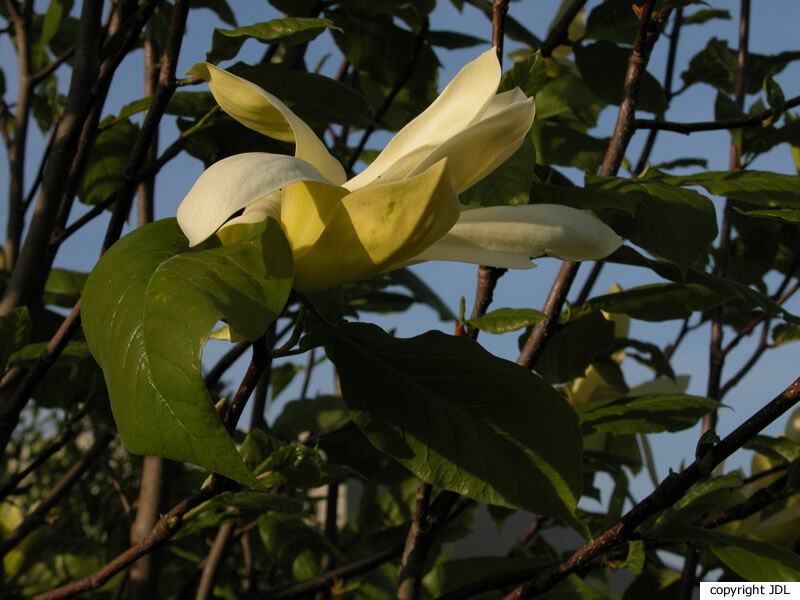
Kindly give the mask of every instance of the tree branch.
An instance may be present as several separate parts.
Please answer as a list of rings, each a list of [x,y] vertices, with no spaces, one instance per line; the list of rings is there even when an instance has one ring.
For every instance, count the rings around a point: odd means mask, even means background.
[[[651,51],[660,32],[661,24],[668,14],[663,10],[655,21],[650,20],[655,0],[649,0],[642,8],[639,14],[640,23],[629,62],[625,82],[624,95],[619,110],[614,133],[608,148],[599,175],[604,176],[616,175],[633,132],[633,124],[640,83],[645,73]],[[518,364],[531,368],[537,359],[556,326],[557,320],[581,263],[565,261],[562,265],[546,300],[543,310],[547,318],[534,326],[517,360]]]
[[[529,598],[548,589],[569,575],[585,567],[593,559],[612,547],[628,540],[638,526],[651,516],[671,506],[687,492],[690,487],[708,475],[714,468],[767,426],[800,401],[800,377],[791,385],[722,440],[697,459],[682,472],[670,474],[652,493],[626,513],[619,522],[576,551],[572,556],[563,562],[550,567],[507,596],[505,600],[521,600]]]
[[[544,57],[548,57],[552,54],[553,50],[564,42],[568,40],[568,28],[574,19],[583,8],[587,0],[574,0],[564,12],[558,21],[554,25],[541,45],[540,44],[539,50]]]
[[[639,129],[645,129],[671,131],[688,135],[695,132],[738,129],[759,126],[765,121],[776,115],[776,109],[767,109],[753,115],[724,120],[707,121],[691,123],[670,122],[657,119],[634,119],[634,128]],[[784,110],[800,106],[800,96],[795,96],[786,102]]]

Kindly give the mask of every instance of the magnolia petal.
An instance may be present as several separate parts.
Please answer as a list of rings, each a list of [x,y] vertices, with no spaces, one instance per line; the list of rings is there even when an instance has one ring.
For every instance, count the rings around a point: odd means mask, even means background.
[[[299,256],[315,243],[319,238],[332,215],[348,192],[345,188],[315,181],[296,182],[286,188],[281,205],[280,220],[295,257]]]
[[[220,107],[232,117],[247,127],[272,138],[296,143],[295,156],[311,164],[330,181],[340,185],[347,179],[343,167],[328,151],[325,145],[305,122],[294,114],[287,106],[276,97],[255,84],[208,63],[198,63],[187,72],[207,81],[210,89]]]
[[[509,158],[521,145],[529,131],[535,115],[535,106],[533,98],[526,98],[523,93],[524,100],[515,102],[489,117],[483,119],[455,135],[437,147],[416,166],[408,175],[413,176],[446,156],[454,187],[459,194],[485,177]],[[507,100],[514,97],[510,95],[501,100]]]
[[[193,246],[208,238],[234,213],[286,186],[296,181],[327,181],[315,168],[305,161],[290,156],[260,153],[246,153],[229,157],[215,163],[202,173],[181,203],[177,211],[178,224]]]
[[[493,47],[462,68],[430,106],[397,133],[373,162],[361,173],[344,184],[348,189],[355,190],[381,179],[385,182],[395,181],[407,176],[418,160],[428,154],[437,146],[480,119],[493,100],[502,74],[496,52]]]
[[[447,232],[457,220],[459,212],[458,198],[451,185],[445,161],[441,161],[419,176],[402,181],[372,186],[346,195],[330,214],[324,229],[314,244],[294,254],[295,288],[302,292],[320,291],[377,274],[414,256]],[[284,201],[303,186],[289,186],[285,192]]]
[[[506,268],[528,268],[532,266],[529,259],[545,255],[575,261],[600,259],[610,254],[620,246],[623,241],[609,227],[596,218],[579,210],[559,205],[540,204],[520,206],[495,206],[463,211],[456,224],[445,236],[414,258],[415,261],[430,260],[446,260],[475,263]]]

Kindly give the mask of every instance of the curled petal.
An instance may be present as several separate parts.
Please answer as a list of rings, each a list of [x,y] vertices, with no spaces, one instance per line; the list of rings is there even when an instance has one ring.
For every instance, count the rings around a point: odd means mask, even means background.
[[[345,195],[335,206],[327,200],[320,201],[310,188],[317,184],[297,183],[284,190],[283,206],[299,214],[313,214],[312,219],[324,222],[324,227],[317,239],[309,245],[293,247],[295,274],[294,287],[302,292],[311,292],[330,288],[377,274],[410,259],[447,232],[457,220],[459,212],[458,200],[449,178],[445,161],[441,161],[420,175],[403,181],[371,186]],[[292,229],[284,225],[291,244],[294,237]],[[314,236],[302,233],[306,241]]]
[[[546,255],[573,261],[601,259],[610,254],[620,246],[623,241],[609,227],[596,218],[579,210],[559,205],[539,204],[519,206],[495,206],[463,211],[456,224],[445,236],[414,258],[414,261],[433,260],[445,260],[483,264],[498,267],[523,269],[532,267],[531,258]]]
[[[316,169],[306,162],[290,156],[261,153],[245,153],[226,158],[214,164],[202,173],[176,211],[178,223],[192,246],[208,238],[236,212],[286,186],[297,181],[327,181]]]
[[[432,104],[422,113],[400,130],[368,168],[345,184],[348,189],[355,190],[375,182],[380,179],[386,182],[402,179],[426,156],[437,146],[480,119],[495,97],[501,74],[501,69],[493,47],[461,69]]]
[[[529,131],[535,115],[534,100],[523,95],[524,100],[511,103],[455,135],[436,148],[409,173],[410,177],[434,164],[446,156],[454,187],[459,194],[485,177],[509,158],[521,145]],[[505,93],[510,95],[502,100],[509,100],[513,90]]]
[[[255,84],[208,63],[198,63],[187,72],[207,81],[210,89],[220,107],[232,117],[247,127],[272,138],[296,143],[295,156],[311,164],[331,182],[340,185],[345,182],[346,176],[343,167],[327,150],[325,145],[305,122],[294,114],[287,106],[276,97]]]

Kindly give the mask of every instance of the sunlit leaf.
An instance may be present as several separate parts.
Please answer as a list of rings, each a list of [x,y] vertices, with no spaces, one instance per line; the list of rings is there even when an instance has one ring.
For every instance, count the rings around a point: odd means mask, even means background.
[[[82,319],[88,344],[104,372],[115,417],[122,439],[131,452],[158,455],[199,465],[239,481],[255,484],[253,476],[244,466],[214,408],[203,381],[200,362],[203,346],[218,320],[223,319],[247,339],[254,340],[264,333],[286,303],[291,284],[291,257],[289,247],[278,224],[270,219],[248,228],[238,243],[226,247],[212,240],[189,250],[188,242],[172,218],[137,229],[107,251],[90,275],[83,294]]]

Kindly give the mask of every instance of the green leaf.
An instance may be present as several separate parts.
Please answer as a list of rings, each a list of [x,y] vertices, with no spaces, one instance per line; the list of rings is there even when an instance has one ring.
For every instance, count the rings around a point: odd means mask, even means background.
[[[685,87],[701,82],[706,83],[728,94],[734,94],[737,68],[737,52],[729,48],[727,42],[714,37],[708,43],[705,48],[691,59],[688,70],[681,74]],[[754,53],[749,53],[746,92],[752,94],[759,92],[767,73],[776,74],[783,70],[788,64],[800,58],[800,51],[786,51],[771,55],[762,55]]]
[[[595,201],[598,215],[603,218],[604,214],[602,210],[606,206],[615,209],[617,218],[610,223],[618,233],[658,256],[672,261],[683,271],[693,264],[704,261],[711,243],[717,235],[716,214],[713,204],[709,199],[695,191],[682,189],[669,179],[655,181],[648,179],[605,178],[586,174],[586,187],[594,193],[598,190],[613,191],[624,194],[627,198],[603,196]],[[633,217],[632,222],[624,217],[626,211]],[[584,208],[595,208],[591,205]]]
[[[696,311],[704,311],[723,304],[738,297],[734,289],[721,285],[712,287],[698,283],[660,283],[635,287],[619,292],[596,297],[589,300],[584,307],[589,310],[602,310],[614,313],[623,313],[635,318],[648,321],[661,321],[684,318]]]
[[[470,338],[448,336],[434,331],[409,339],[393,339],[374,325],[348,324],[334,332],[327,352],[340,374],[343,395],[354,420],[375,446],[395,459],[420,478],[442,488],[456,491],[482,502],[525,509],[557,517],[575,525],[574,512],[582,481],[580,473],[581,440],[574,413],[561,395],[524,368],[491,355]]]
[[[216,237],[192,249],[173,218],[141,227],[119,241],[101,258],[86,282],[83,298],[82,317],[86,339],[106,378],[113,411],[122,439],[131,452],[157,455],[196,464],[246,484],[256,484],[252,474],[246,469],[217,413],[203,381],[200,360],[204,344],[220,318],[249,340],[259,338],[284,307],[291,287],[291,252],[279,225],[271,219],[243,229],[241,240],[230,246],[221,246]]]
[[[132,147],[138,135],[139,126],[125,119],[117,122],[112,126],[100,132],[90,154],[88,165],[78,190],[78,196],[81,202],[92,205],[97,204],[105,200],[118,190],[122,182]]]
[[[343,424],[350,419],[347,407],[342,399],[336,396],[320,396],[313,399],[302,399],[288,402],[273,424],[272,430],[276,436],[286,440],[295,440],[302,434],[306,433],[315,434]]]
[[[584,433],[595,431],[614,433],[653,433],[667,431],[679,431],[692,427],[702,416],[720,407],[720,403],[712,399],[682,394],[653,394],[644,396],[586,403],[575,407]]]
[[[454,321],[456,316],[437,294],[421,279],[410,270],[404,268],[392,271],[386,274],[391,281],[406,288],[412,295],[415,301],[426,305],[438,313],[440,320],[445,321]]]
[[[278,64],[267,63],[253,66],[238,63],[228,69],[233,73],[253,82],[281,99],[299,116],[311,125],[326,126],[333,122],[345,125],[364,127],[372,124],[374,116],[365,97],[352,88],[325,76],[290,69]]]
[[[740,171],[704,172],[686,175],[667,175],[654,173],[648,177],[661,182],[679,186],[701,186],[714,195],[726,197],[756,205],[786,208],[800,208],[800,176],[763,171]]]
[[[597,138],[572,127],[547,121],[534,121],[531,132],[536,150],[536,162],[542,164],[569,166],[593,172],[601,165],[610,140],[606,138]]]
[[[747,211],[734,207],[738,211],[750,217],[755,217],[781,221],[796,224],[800,223],[800,209],[767,209],[763,210]]]
[[[631,8],[631,4],[625,0],[610,0],[601,3],[591,10],[587,18],[585,35],[588,39],[601,40],[628,45],[632,44],[637,34],[639,22]]]
[[[794,324],[783,323],[776,326],[772,331],[773,344],[779,345],[800,340],[800,325]]]
[[[672,523],[658,531],[658,539],[670,541],[680,541],[700,545],[708,548],[733,571],[748,581],[800,581],[800,556],[785,548],[765,542],[725,534],[711,530],[679,523]]]
[[[43,20],[41,33],[38,42],[43,46],[47,46],[56,34],[65,16],[70,14],[73,4],[73,0],[51,0]]]
[[[597,311],[582,315],[567,322],[558,328],[552,336],[534,365],[535,370],[551,383],[563,382],[583,375],[586,369],[596,357],[610,352],[614,343],[614,324]]]
[[[484,206],[528,204],[530,196],[530,188],[534,178],[534,168],[537,161],[536,152],[531,136],[527,135],[522,144],[511,157],[487,176],[460,195],[460,200],[463,204]]]
[[[248,39],[254,39],[266,43],[302,44],[313,40],[328,28],[338,29],[331,20],[316,18],[287,17],[240,27],[232,30],[214,29],[211,51],[207,54],[207,61],[213,63],[234,58],[243,44]]]
[[[26,344],[30,338],[31,330],[31,320],[27,307],[19,307],[0,317],[0,370],[4,369],[12,353],[16,352]]]
[[[227,24],[236,27],[236,21],[235,16],[228,3],[224,0],[190,0],[190,9],[207,8],[213,11],[217,16],[220,19]]]
[[[644,567],[646,555],[645,556],[644,542],[641,540],[636,540],[628,542],[628,553],[625,560],[619,565],[620,568],[624,567],[630,570],[635,575],[640,575],[642,572]]]
[[[535,96],[544,86],[547,82],[547,76],[545,60],[539,51],[526,58],[517,62],[504,74],[499,85],[498,92],[506,91],[518,87],[529,97]]]
[[[580,131],[584,131],[595,126],[600,112],[607,104],[598,97],[581,78],[568,70],[548,82],[536,96],[536,119],[533,124],[546,120],[554,120],[563,124],[567,124]]]
[[[492,311],[480,317],[466,321],[469,325],[473,327],[489,333],[498,334],[506,333],[527,327],[547,318],[545,314],[537,310],[531,309],[519,309],[501,308]]]
[[[210,499],[188,512],[183,518],[184,525],[173,539],[179,539],[206,529],[219,526],[226,523],[232,523],[236,525],[244,525],[257,519],[265,513],[276,513],[289,514],[302,512],[302,502],[282,495],[278,495],[259,490],[249,490],[226,494],[221,494]]]
[[[797,443],[784,436],[774,437],[763,435],[757,435],[746,443],[743,447],[755,451],[779,462],[791,462],[800,458],[800,444]]]
[[[441,47],[448,49],[456,49],[472,47],[488,43],[485,39],[480,38],[470,35],[454,31],[430,31],[427,37],[428,41],[434,46]]]
[[[624,97],[625,81],[631,50],[616,45],[607,41],[599,41],[588,45],[577,45],[573,47],[577,66],[583,78],[594,94],[610,104],[619,105]],[[648,71],[642,77],[636,109],[661,115],[668,109],[669,105],[661,85]]]
[[[731,16],[729,10],[715,9],[701,9],[690,15],[683,17],[683,25],[702,24],[714,19],[730,20]]]
[[[44,304],[51,304],[69,308],[73,306],[79,299],[88,274],[80,272],[57,268],[53,268],[49,273],[45,285],[44,294],[42,300]]]

